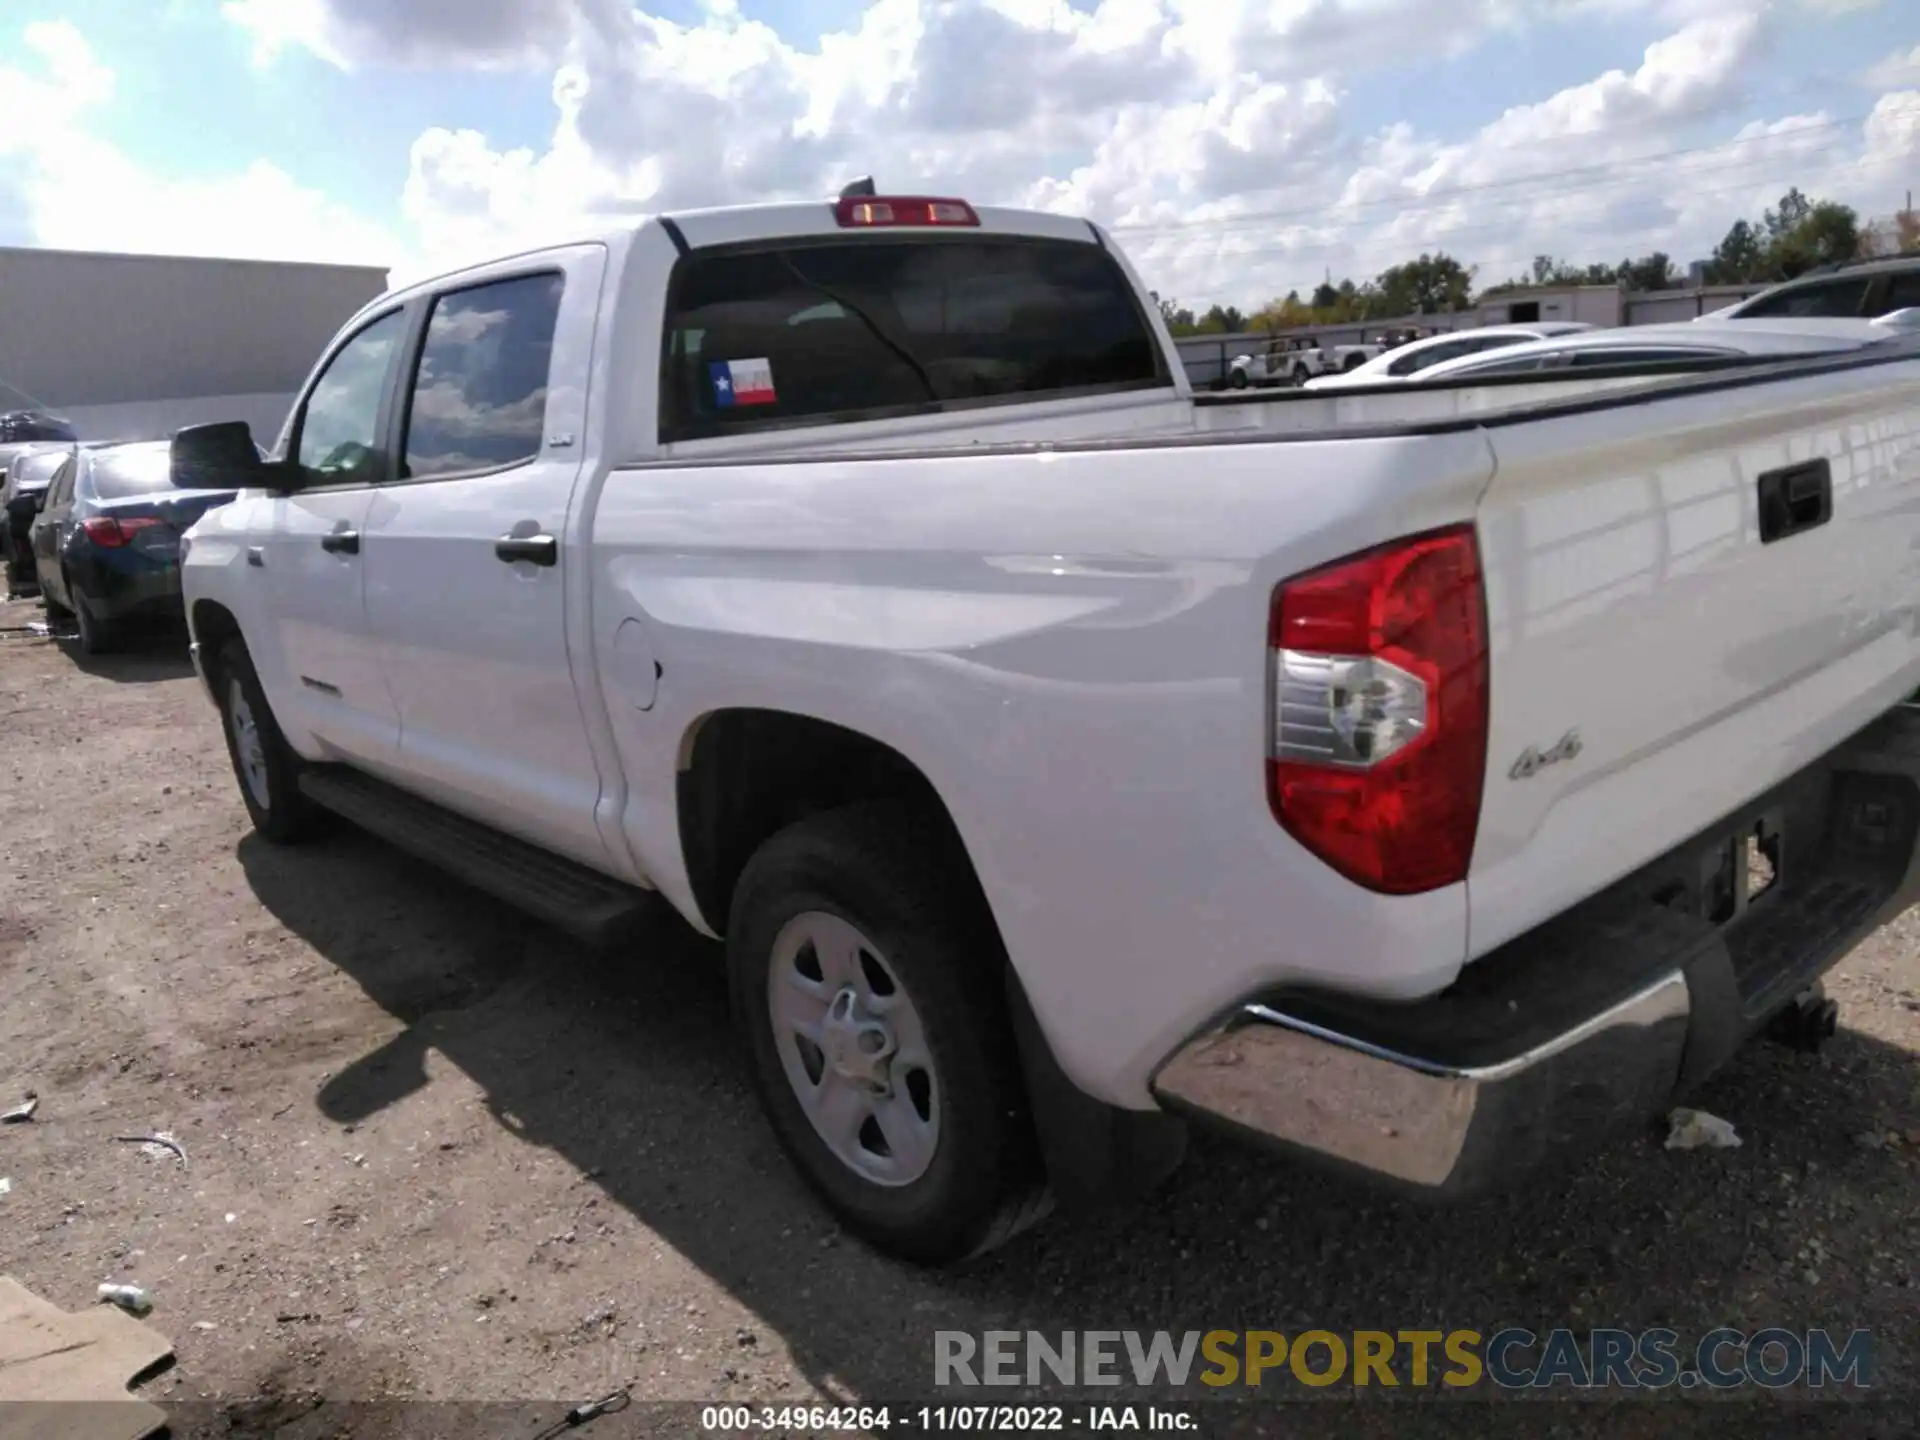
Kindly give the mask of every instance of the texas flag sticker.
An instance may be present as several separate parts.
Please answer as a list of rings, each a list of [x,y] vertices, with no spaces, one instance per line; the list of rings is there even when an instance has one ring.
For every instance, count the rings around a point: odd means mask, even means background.
[[[710,371],[716,405],[726,407],[776,403],[776,394],[769,360],[764,357],[740,360],[710,362]]]

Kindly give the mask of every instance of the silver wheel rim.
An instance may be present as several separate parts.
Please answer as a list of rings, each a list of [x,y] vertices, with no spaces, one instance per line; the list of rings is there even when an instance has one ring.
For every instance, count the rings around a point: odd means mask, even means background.
[[[264,810],[269,808],[269,783],[264,745],[249,703],[238,679],[229,684],[229,719],[244,784],[256,804]]]
[[[796,916],[775,936],[768,975],[768,1000],[775,1044],[785,1076],[814,1130],[836,1158],[863,1179],[888,1188],[909,1185],[926,1173],[937,1151],[942,1097],[921,1020],[900,978],[881,952],[846,920],[817,910]]]

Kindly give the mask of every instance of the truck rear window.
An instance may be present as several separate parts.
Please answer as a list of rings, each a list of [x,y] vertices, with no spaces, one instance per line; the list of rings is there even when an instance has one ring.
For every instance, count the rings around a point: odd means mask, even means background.
[[[1125,274],[1105,250],[1091,243],[971,236],[845,240],[695,253],[680,260],[670,285],[662,370],[661,439],[671,441],[783,426],[849,421],[1169,385],[1172,381]]]

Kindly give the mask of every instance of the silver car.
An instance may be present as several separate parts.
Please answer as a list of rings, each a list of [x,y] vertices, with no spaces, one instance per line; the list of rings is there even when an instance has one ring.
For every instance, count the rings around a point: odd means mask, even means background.
[[[1537,341],[1436,364],[1411,377],[1415,384],[1506,375],[1672,362],[1708,362],[1826,352],[1842,352],[1913,335],[1914,331],[1897,315],[1881,320],[1838,319],[1736,320],[1711,319],[1596,330]]]

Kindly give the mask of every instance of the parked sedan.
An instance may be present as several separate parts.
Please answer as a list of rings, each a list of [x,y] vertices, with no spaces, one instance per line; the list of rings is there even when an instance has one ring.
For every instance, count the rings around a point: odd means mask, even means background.
[[[1414,339],[1347,371],[1318,376],[1305,381],[1305,389],[1316,390],[1387,384],[1408,379],[1431,366],[1466,356],[1566,334],[1585,332],[1595,328],[1583,322],[1545,322],[1533,324],[1513,324],[1471,328]]]
[[[35,584],[35,569],[29,536],[33,520],[37,514],[52,479],[73,449],[72,445],[55,442],[37,442],[0,447],[0,511],[4,511],[4,522],[0,524],[0,559],[4,559],[8,589],[18,592]]]
[[[233,500],[235,491],[176,486],[168,441],[77,448],[56,474],[30,536],[48,617],[76,619],[82,650],[94,654],[110,647],[121,628],[136,621],[180,618],[183,612],[179,571],[180,537],[204,512]]]
[[[1415,384],[1540,372],[1671,363],[1677,367],[1737,359],[1849,350],[1913,335],[1913,330],[1889,321],[1836,318],[1757,320],[1706,325],[1693,321],[1598,330],[1537,341],[1436,364],[1412,377]]]

